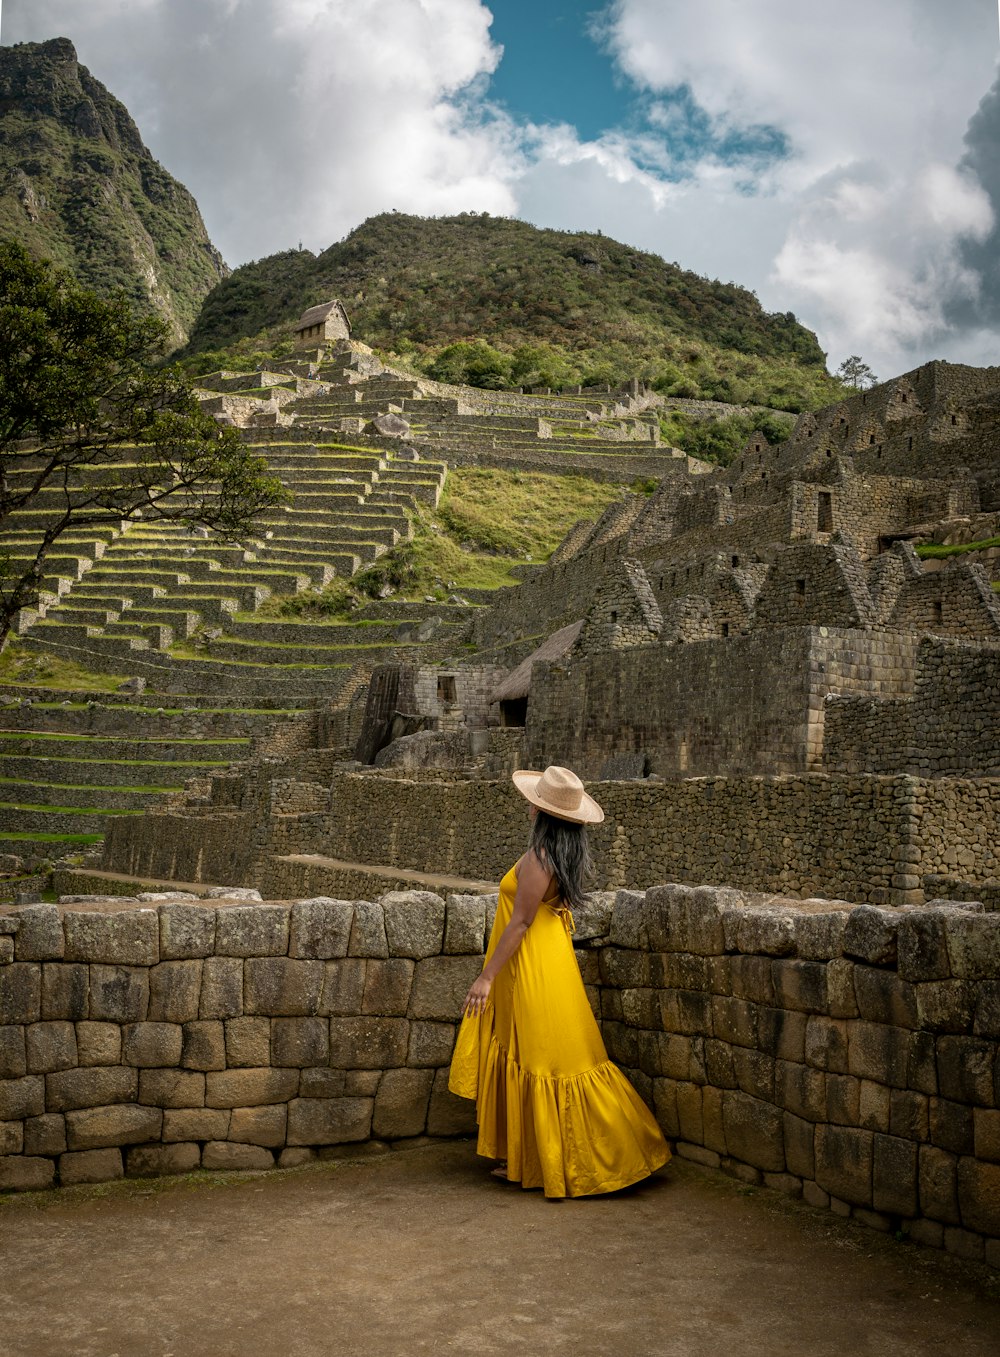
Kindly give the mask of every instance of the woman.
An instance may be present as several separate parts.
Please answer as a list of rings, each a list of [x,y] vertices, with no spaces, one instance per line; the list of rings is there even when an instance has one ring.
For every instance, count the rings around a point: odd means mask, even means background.
[[[450,1090],[477,1103],[478,1154],[502,1161],[494,1173],[529,1188],[542,1186],[548,1197],[581,1196],[618,1190],[647,1176],[670,1157],[656,1122],[629,1082],[609,1059],[589,1005],[570,937],[574,927],[570,907],[581,903],[590,863],[585,824],[603,821],[603,812],[572,771],[552,765],[543,772],[516,771],[513,783],[530,804],[531,828],[528,850],[503,879],[484,969],[468,992],[450,1074]]]

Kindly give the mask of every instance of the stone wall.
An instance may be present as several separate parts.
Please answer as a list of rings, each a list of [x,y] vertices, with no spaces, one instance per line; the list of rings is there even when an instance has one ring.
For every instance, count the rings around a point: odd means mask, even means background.
[[[496,897],[391,892],[375,902],[320,899],[276,903],[150,898],[7,908],[0,914],[0,1188],[20,1189],[203,1169],[256,1169],[300,1164],[345,1144],[471,1131],[471,1108],[445,1089],[459,1004],[481,964]],[[628,1072],[681,1155],[854,1216],[870,1225],[1000,1266],[1000,916],[957,903],[895,912],[836,901],[797,901],[674,884],[592,899],[578,914],[577,957],[612,1058]]]

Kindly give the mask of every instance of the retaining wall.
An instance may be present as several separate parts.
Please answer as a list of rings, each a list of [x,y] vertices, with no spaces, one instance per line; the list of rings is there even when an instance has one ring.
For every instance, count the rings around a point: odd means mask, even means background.
[[[164,899],[7,907],[0,915],[0,1188],[18,1189],[183,1171],[298,1164],[352,1142],[466,1133],[472,1125],[469,1105],[450,1097],[446,1083],[459,1003],[480,968],[496,897],[397,892],[373,902],[323,899],[276,903]],[[593,897],[578,914],[578,958],[611,1055],[630,1075],[682,1155],[962,1255],[1000,1265],[1000,916],[957,905],[894,911],[827,901],[793,902],[720,888],[673,885]]]

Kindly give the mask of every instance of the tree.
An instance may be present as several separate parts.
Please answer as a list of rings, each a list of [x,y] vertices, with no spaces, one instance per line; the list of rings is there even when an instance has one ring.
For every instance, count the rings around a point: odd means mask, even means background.
[[[157,366],[167,332],[160,321],[134,315],[123,295],[106,302],[48,262],[34,260],[19,244],[0,241],[0,535],[18,529],[18,511],[40,510],[31,560],[0,559],[0,650],[6,642],[17,611],[37,601],[46,555],[68,529],[124,522],[140,517],[200,524],[234,540],[247,533],[260,512],[286,500],[280,481],[267,474],[267,463],[241,442],[236,429],[222,429],[198,407],[185,378],[174,368]]]
[[[836,375],[844,384],[850,386],[856,390],[863,390],[876,385],[878,379],[869,366],[857,355],[852,355],[845,359],[837,370]]]

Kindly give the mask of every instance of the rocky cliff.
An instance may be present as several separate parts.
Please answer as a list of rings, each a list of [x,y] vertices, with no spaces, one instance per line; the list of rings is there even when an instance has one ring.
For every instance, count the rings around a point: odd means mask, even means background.
[[[0,48],[0,234],[16,238],[34,253],[50,257],[103,295],[122,288],[138,307],[162,317],[175,344],[184,342],[206,295],[229,271],[209,239],[195,200],[150,154],[126,108],[78,62],[73,44],[63,37],[49,41]]]

